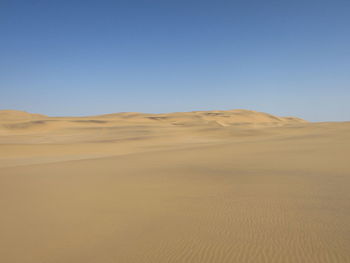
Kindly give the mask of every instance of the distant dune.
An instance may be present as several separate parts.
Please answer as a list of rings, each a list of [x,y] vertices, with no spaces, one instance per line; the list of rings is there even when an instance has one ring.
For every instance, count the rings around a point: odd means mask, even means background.
[[[45,115],[35,114],[29,113],[24,111],[10,110],[0,110],[0,121],[20,121],[33,120],[42,118],[46,117]]]
[[[27,112],[11,110],[0,110],[0,129],[3,131],[7,130],[14,131],[30,132],[32,129],[37,132],[42,128],[43,130],[67,127],[75,127],[80,124],[81,125],[92,124],[104,126],[117,125],[131,125],[144,124],[151,125],[155,124],[160,125],[175,125],[196,126],[200,125],[207,126],[226,126],[239,125],[280,126],[288,124],[303,123],[307,121],[294,117],[279,117],[260,112],[244,110],[216,111],[204,111],[184,112],[164,114],[123,113],[109,114],[97,116],[79,117],[49,117],[44,115],[27,113]]]
[[[81,117],[51,117],[19,111],[4,110],[0,115],[0,262],[9,263],[70,263],[147,263],[179,262],[188,263],[282,263],[319,263],[350,262],[350,165],[350,122],[314,123],[295,117],[280,117],[260,112],[244,110],[180,112],[166,114],[120,113]]]

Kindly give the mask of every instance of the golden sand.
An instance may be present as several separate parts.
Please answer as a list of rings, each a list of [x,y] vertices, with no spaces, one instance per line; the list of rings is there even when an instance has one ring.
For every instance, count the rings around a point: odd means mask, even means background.
[[[319,263],[350,262],[350,123],[310,123],[297,118],[284,118],[253,111],[233,110],[160,114],[123,113],[88,117],[53,117],[16,111],[0,111],[0,263],[168,263],[172,262],[201,263],[261,263]]]

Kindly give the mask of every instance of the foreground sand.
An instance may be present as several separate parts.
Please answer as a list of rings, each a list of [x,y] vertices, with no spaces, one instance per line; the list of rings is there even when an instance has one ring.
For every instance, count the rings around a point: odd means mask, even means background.
[[[157,115],[128,113],[76,118],[55,118],[12,111],[0,111],[0,262],[13,263],[49,263],[200,262],[255,262],[309,262],[350,262],[350,123],[308,123],[296,118],[281,118],[257,112],[239,110],[165,114]]]

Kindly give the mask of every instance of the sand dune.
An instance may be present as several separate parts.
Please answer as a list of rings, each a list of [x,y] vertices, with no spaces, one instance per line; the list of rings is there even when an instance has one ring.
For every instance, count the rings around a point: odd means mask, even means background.
[[[122,113],[83,117],[52,117],[15,111],[0,111],[0,262],[13,263],[58,262],[62,263],[187,262],[209,263],[218,262],[267,262],[301,262],[310,263],[350,262],[350,165],[350,122],[336,123],[313,123],[294,117],[279,117],[264,113],[244,110],[204,111],[162,114]]]
[[[34,114],[23,111],[11,110],[0,110],[0,121],[23,121],[27,121],[44,118],[47,116],[39,114]]]

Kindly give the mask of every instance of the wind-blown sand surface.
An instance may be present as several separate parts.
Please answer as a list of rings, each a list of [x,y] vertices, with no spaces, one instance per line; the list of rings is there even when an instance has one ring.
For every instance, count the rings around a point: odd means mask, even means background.
[[[50,117],[15,111],[0,111],[0,263],[119,263],[210,262],[295,263],[350,262],[350,123],[310,123],[297,118],[283,118],[253,111],[236,110],[163,114],[124,113],[87,117]]]

